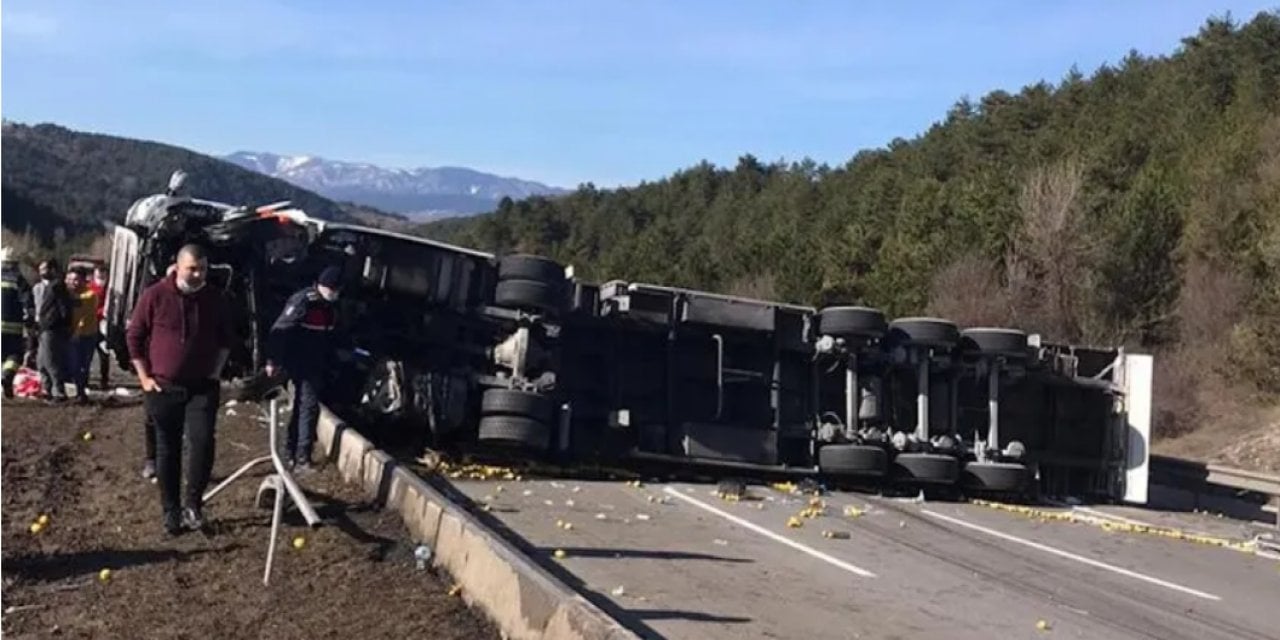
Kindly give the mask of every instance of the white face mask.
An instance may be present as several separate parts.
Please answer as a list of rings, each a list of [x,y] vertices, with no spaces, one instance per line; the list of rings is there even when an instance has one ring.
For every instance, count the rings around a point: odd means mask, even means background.
[[[322,298],[329,302],[334,302],[339,298],[339,294],[337,290],[330,289],[324,288],[318,288],[318,292],[319,292]]]
[[[205,286],[206,282],[202,280],[198,285],[192,286],[187,282],[179,278],[175,280],[177,288],[183,293],[188,294],[198,292]]]

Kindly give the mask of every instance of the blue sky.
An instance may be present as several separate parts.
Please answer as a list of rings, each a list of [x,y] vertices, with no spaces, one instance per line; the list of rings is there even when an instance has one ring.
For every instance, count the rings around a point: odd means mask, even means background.
[[[571,187],[588,180],[605,187],[658,178],[704,159],[728,166],[746,152],[765,160],[809,158],[840,165],[858,150],[922,132],[959,98],[1061,77],[1074,63],[1086,74],[1132,50],[1168,54],[1210,16],[1228,12],[1241,21],[1280,3],[1221,0],[900,2],[600,0],[465,2],[296,0],[130,1],[4,0],[1,18],[0,110],[5,118],[31,123],[49,121],[80,129],[162,141],[216,154],[247,150],[313,155],[394,166],[464,166]]]

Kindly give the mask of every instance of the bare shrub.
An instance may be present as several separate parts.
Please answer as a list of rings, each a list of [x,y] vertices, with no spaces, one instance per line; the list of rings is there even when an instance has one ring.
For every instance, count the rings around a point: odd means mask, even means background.
[[[963,326],[1006,326],[1012,322],[1008,291],[1002,286],[996,266],[978,255],[970,254],[960,258],[937,273],[932,279],[927,307],[927,312],[931,315],[948,319]]]
[[[18,261],[20,269],[24,276],[30,282],[34,282],[36,275],[36,267],[39,262],[47,257],[48,251],[35,233],[29,230],[23,233],[17,233],[7,229],[0,229],[0,245],[10,250],[14,259]]]
[[[1179,332],[1179,341],[1156,355],[1159,365],[1156,371],[1153,390],[1155,410],[1154,435],[1160,438],[1176,437],[1209,425],[1219,428],[1234,428],[1242,407],[1249,403],[1248,395],[1233,381],[1231,358],[1234,343],[1241,339],[1249,286],[1240,274],[1203,260],[1195,260],[1187,265],[1175,310]]]
[[[1005,259],[1007,293],[1015,321],[1020,325],[1034,328],[1061,340],[1076,341],[1096,339],[1100,330],[1092,313],[1091,297],[1095,259],[1095,245],[1085,228],[1079,198],[1083,183],[1083,171],[1075,161],[1065,161],[1052,166],[1036,169],[1027,177],[1018,200],[1022,221]]]
[[[113,235],[108,233],[96,235],[90,243],[86,252],[90,256],[109,261],[111,256],[113,244]]]

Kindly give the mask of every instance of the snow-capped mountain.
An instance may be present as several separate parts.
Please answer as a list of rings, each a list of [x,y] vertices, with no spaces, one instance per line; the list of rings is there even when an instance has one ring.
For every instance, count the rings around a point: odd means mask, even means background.
[[[292,183],[338,201],[347,201],[405,214],[418,219],[427,219],[458,215],[469,215],[493,210],[504,196],[519,199],[535,195],[559,195],[568,191],[536,182],[492,175],[466,168],[450,167],[406,169],[387,168],[365,163],[335,161],[313,156],[287,156],[270,153],[240,151],[224,157],[228,161],[251,170]]]

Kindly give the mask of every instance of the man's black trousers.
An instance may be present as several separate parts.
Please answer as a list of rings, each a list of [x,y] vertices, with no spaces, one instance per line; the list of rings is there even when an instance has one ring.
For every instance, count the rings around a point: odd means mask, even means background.
[[[213,379],[184,384],[161,382],[161,391],[145,394],[148,418],[155,430],[156,440],[156,464],[163,507],[166,512],[175,511],[181,506],[198,508],[202,506],[202,497],[209,480],[215,456],[215,424],[220,401],[220,384]],[[184,430],[190,448],[184,493],[179,494]],[[179,505],[179,495],[184,498]]]

